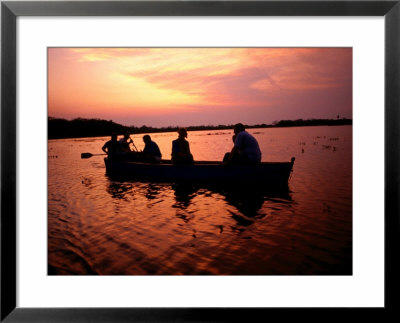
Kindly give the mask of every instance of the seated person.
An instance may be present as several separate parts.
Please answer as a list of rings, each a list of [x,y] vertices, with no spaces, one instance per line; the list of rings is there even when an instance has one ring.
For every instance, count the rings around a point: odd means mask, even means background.
[[[133,145],[133,141],[130,137],[130,135],[129,133],[125,133],[123,137],[119,140],[121,147],[122,151],[125,152],[131,152],[130,144],[132,143]]]
[[[139,161],[142,157],[142,153],[138,152],[138,151],[133,141],[130,137],[130,135],[127,131],[124,135],[119,141],[121,148],[121,152],[120,154],[122,159],[129,161]],[[130,144],[132,144],[135,150],[131,150]]]
[[[152,141],[150,135],[146,135],[142,137],[145,144],[144,151],[143,149],[142,155],[143,161],[145,161],[153,163],[159,163],[161,160],[162,155],[158,146],[154,141]]]
[[[186,129],[182,128],[181,127],[178,131],[178,138],[172,142],[172,152],[171,157],[172,163],[177,164],[193,164],[193,157],[190,151],[190,148],[189,143],[185,138],[187,137],[187,133]]]
[[[107,154],[109,158],[115,158],[120,156],[122,151],[121,145],[119,141],[117,140],[117,136],[116,134],[112,134],[111,136],[111,140],[108,141],[103,145],[102,150]]]
[[[223,158],[223,163],[226,163],[229,159],[229,157],[231,153],[229,152],[225,153],[225,154]],[[236,135],[235,133],[232,137],[233,144],[234,142],[235,144]]]
[[[228,163],[243,164],[256,164],[261,162],[261,152],[257,140],[249,133],[245,129],[243,124],[239,123],[234,126],[234,132],[236,136],[233,148],[227,160]]]

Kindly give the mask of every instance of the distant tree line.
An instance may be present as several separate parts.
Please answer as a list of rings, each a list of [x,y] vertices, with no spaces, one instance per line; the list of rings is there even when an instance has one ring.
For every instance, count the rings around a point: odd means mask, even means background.
[[[128,126],[124,126],[110,120],[94,119],[87,119],[79,118],[71,120],[49,117],[48,120],[48,139],[76,138],[108,136],[114,133],[121,135],[126,132],[133,134],[165,132],[173,132],[177,131],[178,127],[164,127],[156,128],[143,125],[142,127]],[[270,125],[265,124],[251,125],[245,125],[246,128],[259,128],[282,127],[316,126],[325,125],[351,125],[353,120],[344,118],[338,119],[310,119],[286,120],[276,121]],[[190,126],[185,128],[189,131],[212,130],[221,130],[232,129],[234,125],[221,125],[215,126],[210,125],[206,126]]]
[[[339,119],[311,119],[305,120],[301,119],[295,120],[282,120],[278,122],[274,122],[272,126],[279,127],[288,127],[309,126],[327,126],[348,125],[352,125],[352,120],[350,119],[344,119],[346,118],[341,119],[337,118]]]
[[[106,136],[112,133],[122,133],[127,130],[127,127],[123,126],[112,121],[103,120],[99,119],[87,119],[79,118],[69,121],[70,120],[48,117],[48,139],[74,138]]]

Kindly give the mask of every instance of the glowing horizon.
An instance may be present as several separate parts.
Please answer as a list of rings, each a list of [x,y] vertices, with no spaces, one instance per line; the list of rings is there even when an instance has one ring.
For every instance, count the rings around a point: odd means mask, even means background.
[[[128,126],[175,126],[231,124],[241,122],[248,124],[271,123],[276,120],[291,119],[334,118],[338,116],[352,118],[352,48],[48,48],[48,116],[69,119],[79,118],[97,118],[109,120]]]

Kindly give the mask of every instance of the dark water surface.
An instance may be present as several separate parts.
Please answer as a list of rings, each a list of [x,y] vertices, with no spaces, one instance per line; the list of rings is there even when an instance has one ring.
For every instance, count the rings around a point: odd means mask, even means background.
[[[289,183],[289,190],[252,191],[250,187],[243,190],[115,180],[106,176],[103,155],[81,160],[81,152],[101,153],[101,147],[108,138],[93,138],[50,140],[48,146],[48,254],[49,274],[110,275],[313,275],[325,274],[334,275],[352,274],[352,126],[335,126],[331,127],[311,127],[250,129],[260,143],[264,161],[290,161],[290,157],[296,157],[293,173]],[[188,137],[195,160],[222,160],[223,154],[232,148],[232,130],[189,132]],[[164,158],[170,158],[171,141],[176,138],[176,133],[161,133],[150,135],[159,145]],[[133,137],[137,148],[143,149],[142,134]]]

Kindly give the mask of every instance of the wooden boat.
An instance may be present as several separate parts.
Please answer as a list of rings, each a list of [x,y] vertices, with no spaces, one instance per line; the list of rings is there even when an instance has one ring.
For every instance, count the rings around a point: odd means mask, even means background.
[[[197,161],[193,164],[189,165],[173,165],[170,160],[163,160],[158,164],[154,164],[141,162],[115,160],[104,158],[107,175],[116,176],[126,178],[134,178],[167,182],[194,181],[215,182],[248,181],[252,181],[264,184],[277,184],[275,183],[287,184],[292,171],[295,158],[293,157],[290,162],[265,162],[255,165],[224,165],[220,162],[214,161]]]

